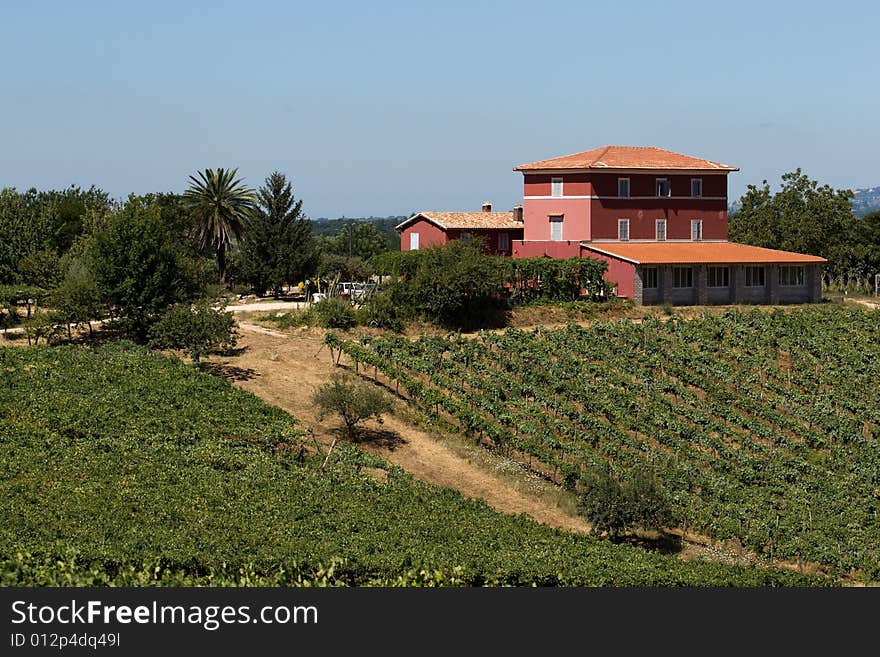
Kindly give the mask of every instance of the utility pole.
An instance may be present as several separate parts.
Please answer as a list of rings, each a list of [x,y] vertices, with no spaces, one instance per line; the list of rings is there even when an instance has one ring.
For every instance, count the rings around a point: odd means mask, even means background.
[[[352,246],[352,238],[353,222],[349,222],[348,229],[349,227],[349,258],[351,258],[353,249]]]

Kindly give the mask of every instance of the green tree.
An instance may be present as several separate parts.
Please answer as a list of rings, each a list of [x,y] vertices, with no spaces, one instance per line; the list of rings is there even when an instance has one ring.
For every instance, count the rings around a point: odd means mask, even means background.
[[[356,257],[366,261],[378,254],[399,249],[399,240],[396,245],[393,238],[379,228],[374,222],[363,220],[358,221],[352,220],[349,224],[339,229],[335,236],[328,238],[324,238],[323,245],[324,252],[340,256]]]
[[[47,216],[47,224],[51,227],[46,246],[62,256],[72,247],[77,238],[88,232],[90,226],[96,218],[105,215],[113,206],[108,194],[92,185],[87,191],[73,185],[63,190],[52,190],[40,193],[37,200]]]
[[[457,239],[441,247],[427,248],[419,259],[419,266],[414,276],[407,281],[405,295],[416,304],[419,310],[427,319],[455,328],[468,328],[487,325],[504,325],[507,305],[501,293],[502,285],[502,273],[495,260],[484,255],[478,240],[468,243]]]
[[[72,332],[71,327],[87,323],[90,336],[92,332],[91,321],[99,318],[101,310],[101,300],[98,288],[88,271],[78,268],[68,272],[62,283],[52,290],[50,300],[54,310],[56,319],[67,326],[68,339],[72,339]]]
[[[195,364],[199,364],[202,357],[216,349],[226,349],[234,347],[237,342],[237,335],[235,331],[235,321],[231,312],[225,312],[221,309],[215,309],[205,300],[194,305],[188,304],[176,304],[170,307],[150,329],[151,345],[156,348],[185,349]]]
[[[651,530],[660,530],[675,523],[676,519],[667,494],[658,477],[651,470],[642,468],[635,471],[630,480],[626,489],[627,496],[630,503],[634,524],[642,529]]]
[[[354,380],[347,376],[335,374],[330,381],[319,388],[313,395],[313,401],[319,408],[319,419],[323,419],[329,413],[338,414],[344,423],[346,437],[356,441],[358,434],[357,425],[371,417],[382,423],[382,414],[390,409],[390,403],[381,390],[376,387]]]
[[[317,264],[317,247],[309,222],[302,213],[302,200],[295,200],[291,184],[282,173],[276,171],[271,174],[257,193],[257,203],[240,246],[238,265],[242,279],[254,288],[255,293],[262,295],[267,290],[272,290],[277,297],[285,283],[290,284],[303,280],[312,274]]]
[[[676,521],[668,497],[659,480],[653,472],[645,469],[638,469],[632,472],[629,479],[622,482],[613,476],[609,469],[605,468],[585,474],[582,481],[582,493],[578,505],[579,511],[592,526],[593,533],[609,532],[613,537],[636,528],[651,530],[658,530],[671,525]]]
[[[29,345],[38,345],[41,338],[47,343],[54,342],[59,335],[58,321],[54,313],[39,311],[33,313],[24,323],[25,334]]]
[[[18,261],[18,272],[20,280],[28,284],[46,288],[51,288],[59,282],[61,277],[61,260],[57,252],[49,247],[32,251]]]
[[[818,255],[827,258],[826,275],[833,276],[856,274],[860,266],[855,248],[857,231],[857,220],[852,212],[851,201],[853,194],[850,190],[835,190],[827,185],[820,185],[798,170],[782,175],[782,189],[773,195],[765,179],[761,187],[750,185],[741,199],[742,207],[729,219],[729,237],[734,241],[763,247]]]
[[[318,276],[328,284],[334,281],[364,281],[368,279],[371,273],[369,265],[360,258],[326,253],[321,255],[316,272]]]
[[[151,326],[170,304],[189,301],[201,295],[203,289],[198,264],[193,257],[190,245],[183,240],[171,221],[167,220],[161,204],[150,198],[131,196],[122,208],[110,215],[96,231],[84,249],[84,256],[99,292],[114,314],[122,320],[122,328],[137,339],[145,339]]]
[[[209,245],[214,248],[217,256],[218,270],[221,284],[225,284],[226,268],[226,254],[233,241],[241,238],[245,226],[254,206],[255,195],[253,190],[245,186],[241,179],[236,179],[237,169],[225,169],[221,167],[215,170],[210,168],[198,173],[198,177],[190,176],[191,184],[184,194],[185,202],[195,218],[195,231],[200,246],[204,247]]]
[[[33,188],[22,194],[11,188],[0,191],[0,284],[26,284],[48,286],[56,284],[61,276],[60,261],[77,239],[86,234],[97,218],[106,214],[112,205],[105,193],[93,187],[86,191],[73,187],[61,191],[39,192]]]
[[[578,509],[582,516],[592,525],[591,532],[595,534],[606,532],[616,536],[622,533],[632,525],[632,519],[631,510],[624,487],[606,470],[601,470],[584,476],[582,486],[583,492],[578,503]]]
[[[871,275],[880,273],[880,210],[864,216],[859,221],[859,236],[858,241],[862,248],[862,257],[865,264],[866,273]]]
[[[38,193],[34,188],[25,193],[19,193],[13,188],[7,188],[0,191],[0,284],[8,284],[31,283],[23,279],[21,272],[21,261],[36,252],[44,248],[46,236],[52,228],[38,209]]]

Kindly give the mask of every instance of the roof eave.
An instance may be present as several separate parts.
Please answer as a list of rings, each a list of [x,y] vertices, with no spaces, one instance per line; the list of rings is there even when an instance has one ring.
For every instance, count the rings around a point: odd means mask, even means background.
[[[539,168],[521,165],[512,170],[524,173],[562,173],[581,172],[585,173],[602,172],[625,173],[660,173],[701,174],[725,174],[740,171],[739,167],[713,168],[652,168],[630,167],[554,167]]]
[[[418,212],[394,227],[395,232],[402,232],[403,229],[410,224],[415,222],[420,219],[423,219],[435,225],[444,230],[448,230],[446,226],[440,222],[434,219],[424,212]]]
[[[588,242],[580,241],[580,246],[607,256],[637,265],[642,264],[640,261],[630,258],[599,248]]]

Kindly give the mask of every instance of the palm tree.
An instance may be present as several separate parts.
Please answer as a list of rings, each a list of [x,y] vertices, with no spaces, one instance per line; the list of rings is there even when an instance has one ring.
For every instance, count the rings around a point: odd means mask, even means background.
[[[226,264],[226,252],[233,238],[240,239],[256,198],[254,190],[245,186],[241,179],[236,179],[237,169],[221,169],[207,169],[203,172],[199,171],[197,176],[189,176],[191,184],[184,194],[185,203],[196,219],[195,233],[201,248],[209,244],[216,249],[221,284],[225,284]]]

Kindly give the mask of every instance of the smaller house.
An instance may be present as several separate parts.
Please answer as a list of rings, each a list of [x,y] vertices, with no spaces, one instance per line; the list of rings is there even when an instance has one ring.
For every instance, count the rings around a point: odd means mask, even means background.
[[[455,239],[466,240],[478,238],[484,240],[487,253],[499,255],[512,255],[511,246],[513,240],[523,240],[522,206],[516,206],[512,212],[493,212],[490,202],[484,202],[480,212],[443,212],[423,211],[415,214],[396,226],[395,230],[401,234],[401,251],[416,250],[444,244]]]

